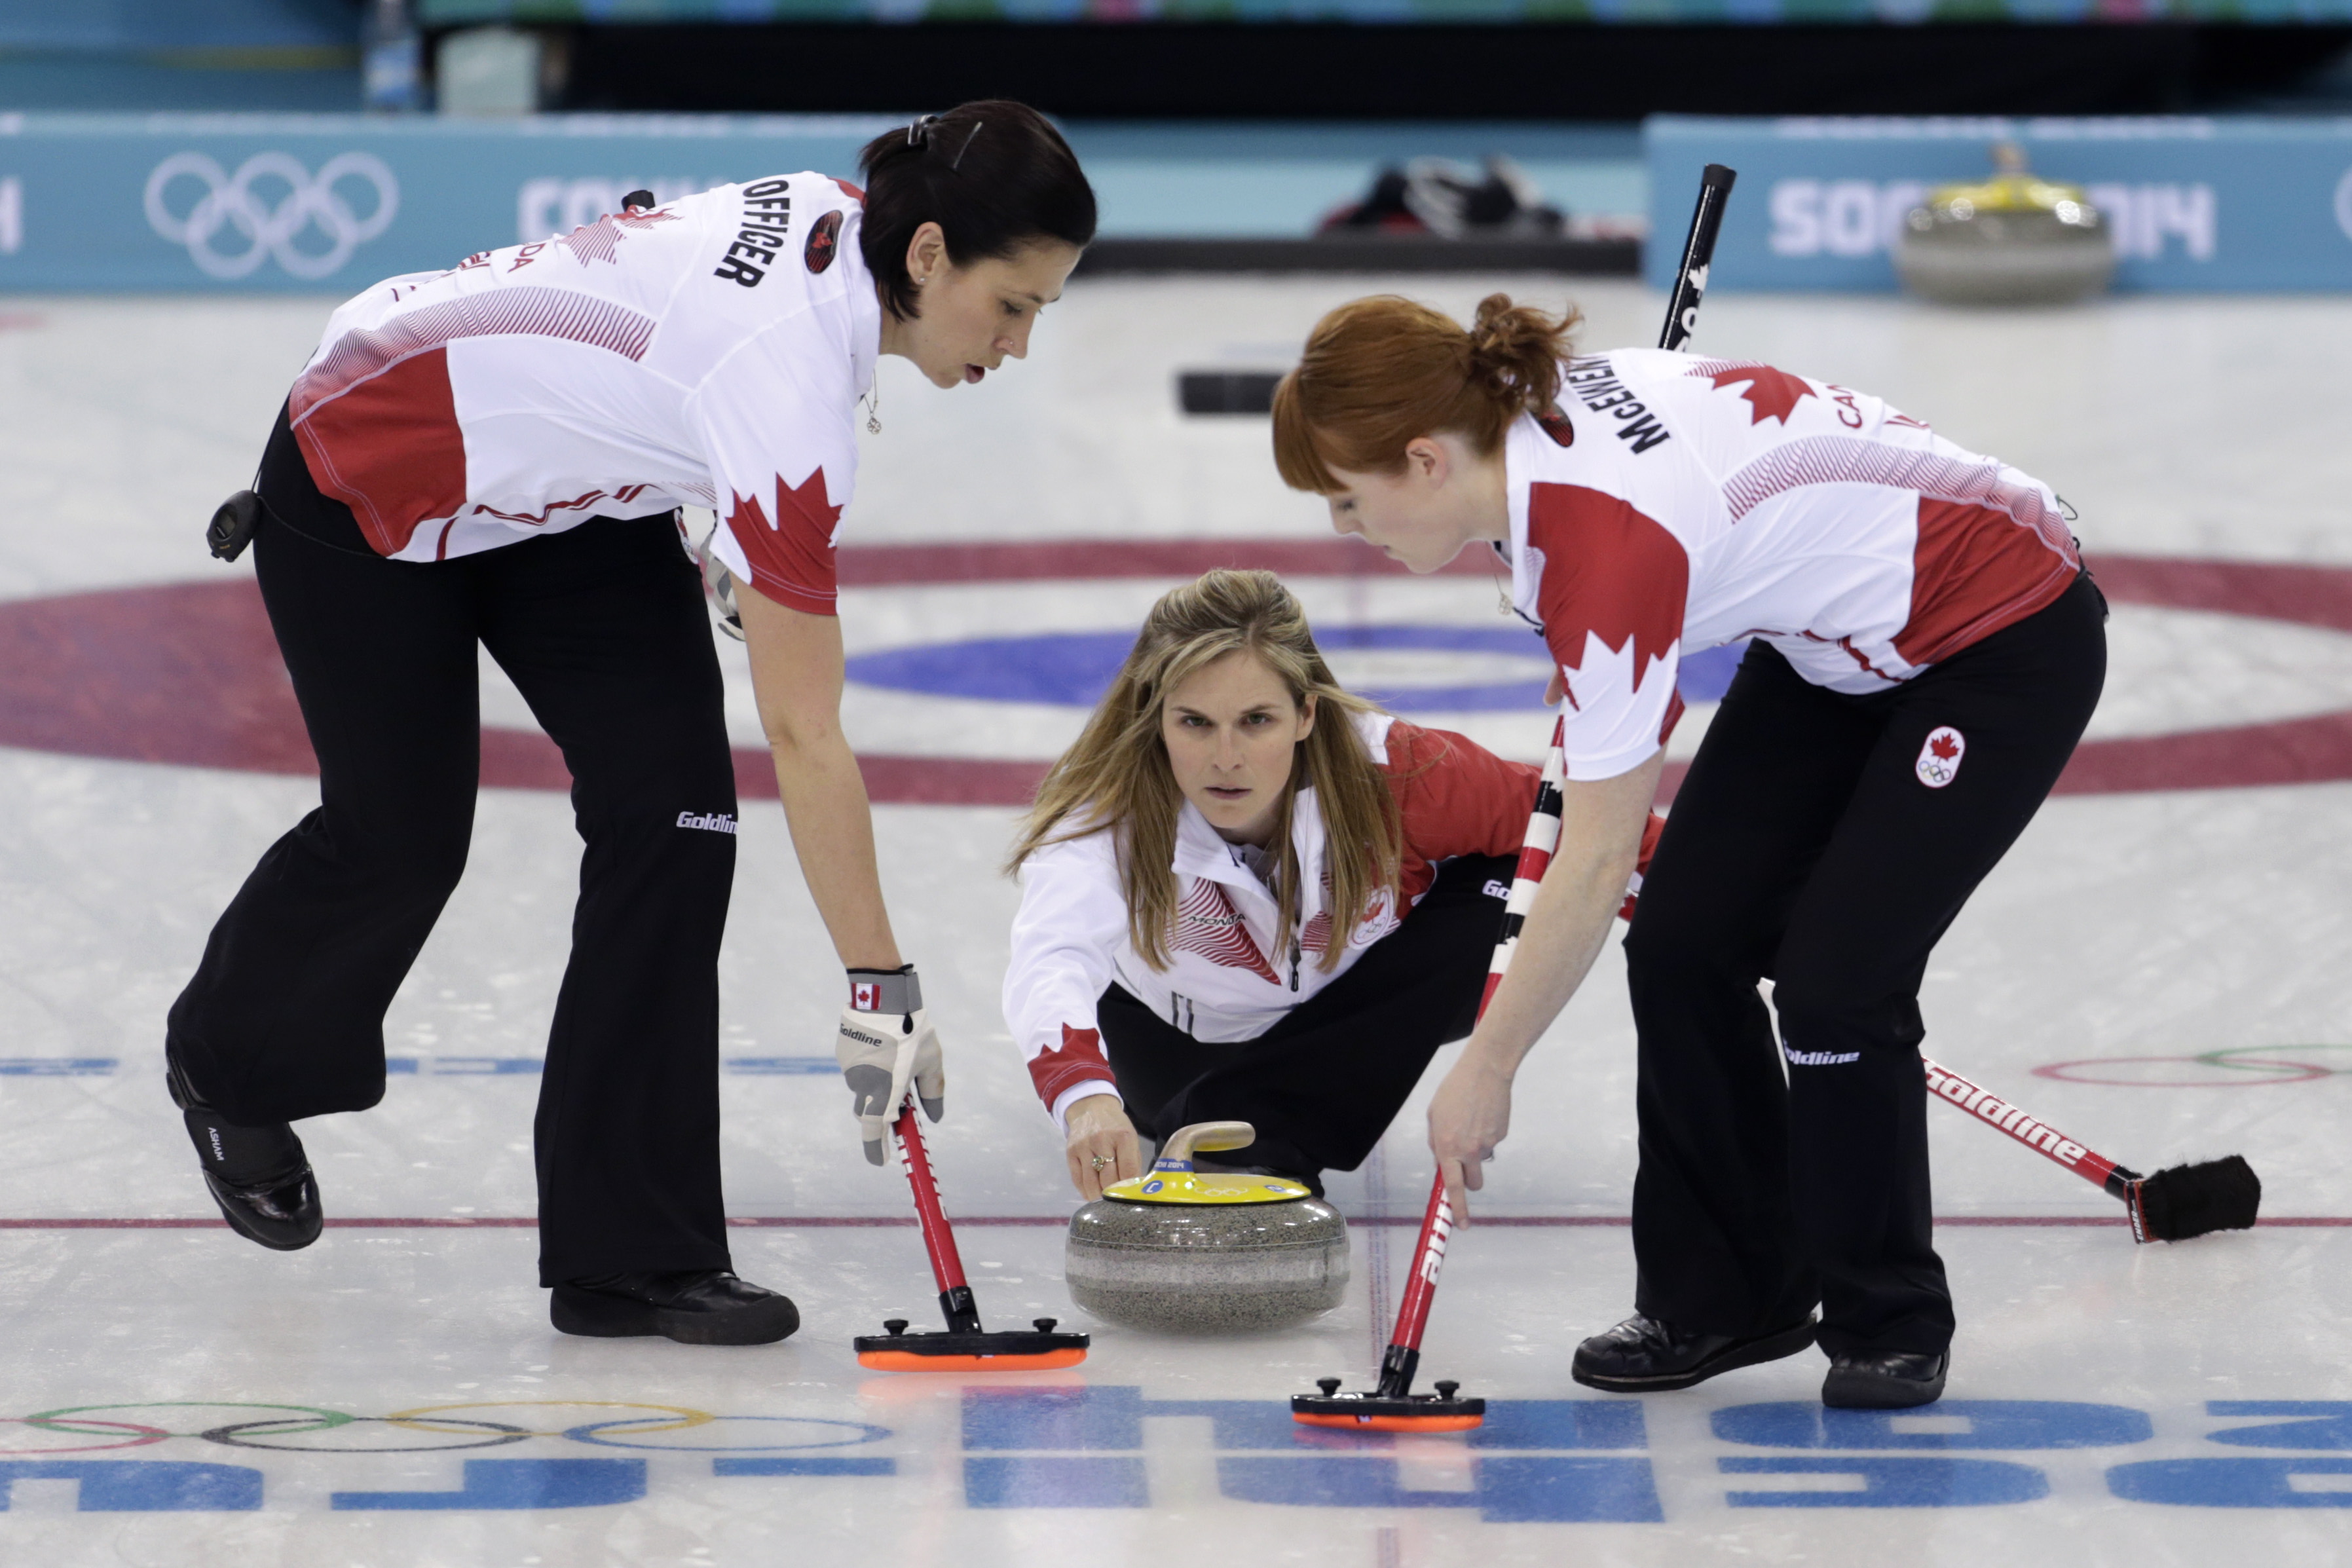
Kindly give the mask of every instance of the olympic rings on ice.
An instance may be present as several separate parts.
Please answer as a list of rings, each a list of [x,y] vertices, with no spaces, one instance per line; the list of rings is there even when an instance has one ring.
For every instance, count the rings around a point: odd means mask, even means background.
[[[2231,1047],[2190,1055],[2086,1058],[2046,1064],[2033,1068],[2034,1075],[2060,1081],[2109,1087],[2181,1089],[2241,1088],[2309,1082],[2352,1071],[2352,1059],[2344,1059],[2340,1067],[2307,1058],[2318,1053],[2352,1052],[2352,1042]],[[2220,1076],[2189,1077],[2177,1071],[2183,1067],[2206,1068]],[[2166,1077],[2152,1076],[2159,1068],[2175,1069]]]
[[[350,151],[329,160],[314,176],[298,158],[273,150],[250,156],[230,175],[209,155],[187,151],[169,156],[151,173],[144,192],[145,213],[152,229],[166,241],[184,246],[201,270],[223,279],[245,278],[269,258],[291,276],[309,280],[325,279],[345,266],[359,245],[383,233],[398,211],[399,184],[391,168],[372,153]],[[355,183],[373,187],[373,205],[364,217],[353,210],[344,188]],[[174,212],[173,202],[190,179],[201,183],[204,190],[184,212]],[[297,239],[313,230],[325,238],[326,249],[304,249]],[[283,185],[286,192],[272,204],[256,186]],[[217,244],[229,230],[236,241],[225,248]]]
[[[0,1460],[142,1447],[178,1436],[238,1448],[295,1453],[368,1455],[427,1453],[503,1447],[537,1438],[561,1438],[590,1446],[663,1453],[762,1453],[851,1447],[890,1438],[891,1429],[853,1420],[787,1415],[725,1415],[689,1407],[636,1402],[582,1399],[488,1401],[419,1407],[380,1416],[363,1416],[321,1407],[274,1403],[224,1401],[158,1401],[60,1407],[22,1417],[0,1418],[0,1427],[15,1426],[67,1438],[107,1439],[54,1446],[0,1431]],[[741,1423],[760,1423],[757,1438],[802,1440],[726,1440]],[[563,1412],[550,1418],[523,1415],[513,1421],[483,1418],[490,1412]],[[575,1415],[613,1411],[646,1412],[571,1422]],[[677,1442],[648,1441],[659,1434],[691,1432],[698,1436]],[[104,1411],[134,1414],[143,1420],[102,1418]],[[181,1424],[166,1412],[204,1412]]]

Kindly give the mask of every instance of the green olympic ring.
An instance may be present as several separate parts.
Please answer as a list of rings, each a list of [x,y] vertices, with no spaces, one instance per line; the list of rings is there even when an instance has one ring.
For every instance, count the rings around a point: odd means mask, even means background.
[[[139,1424],[91,1420],[86,1426],[107,1426],[134,1434],[129,1440],[81,1446],[32,1449],[0,1448],[0,1459],[20,1457],[122,1449],[153,1443],[173,1436],[170,1431]],[[0,1418],[0,1424],[23,1424],[39,1430],[65,1431],[69,1435],[100,1435],[77,1428],[67,1428],[43,1425],[38,1417]]]
[[[292,1436],[331,1428],[302,1425],[299,1418],[254,1421],[213,1428],[198,1435],[202,1439],[227,1446],[272,1451],[304,1453],[394,1454],[440,1452],[500,1446],[526,1440],[536,1435],[525,1428],[495,1422],[458,1420],[444,1417],[443,1426],[480,1428],[497,1434],[488,1438],[453,1444],[352,1448],[308,1447],[256,1441],[248,1435],[267,1429],[284,1428],[264,1433],[269,1436]],[[373,1423],[409,1426],[377,1417],[352,1417],[335,1426],[351,1426]]]
[[[2045,1064],[2032,1069],[2034,1075],[2064,1082],[2111,1087],[2181,1089],[2242,1088],[2310,1082],[2352,1071],[2352,1065],[2338,1067],[2292,1058],[2304,1053],[2352,1050],[2352,1043],[2315,1044],[2229,1047],[2192,1055],[2122,1057],[2079,1059]],[[2244,1075],[2235,1079],[2168,1079],[2089,1075],[2097,1069],[2136,1064],[2177,1064],[2208,1068]]]
[[[649,1427],[653,1430],[678,1430],[674,1426],[653,1426],[659,1417],[609,1420],[580,1426],[564,1431],[564,1437],[590,1445],[673,1453],[764,1452],[853,1446],[891,1436],[890,1430],[865,1423],[812,1417],[755,1416],[715,1416],[714,1421],[791,1422],[804,1425],[850,1428],[856,1435],[814,1442],[763,1445],[739,1444],[709,1446],[668,1445],[623,1442],[599,1435],[614,1429]],[[652,1435],[649,1430],[635,1435]]]
[[[2293,1053],[2352,1050],[2352,1043],[2323,1043],[2287,1046],[2231,1047],[2202,1053],[2192,1058],[2202,1064],[2241,1070],[2258,1068],[2290,1067],[2303,1069],[2315,1076],[2326,1076],[2352,1071],[2352,1067],[2330,1068],[2316,1063],[2262,1061],[2258,1058],[2282,1053]]]
[[[284,1404],[222,1401],[154,1401],[108,1404],[58,1408],[20,1418],[24,1423],[40,1429],[98,1436],[60,1419],[102,1410],[190,1408],[213,1409],[260,1409],[296,1412],[304,1416],[319,1418],[319,1425],[310,1430],[326,1430],[361,1418],[323,1408]],[[164,1432],[163,1436],[204,1436],[200,1431],[189,1433]],[[93,1421],[89,1425],[122,1426],[127,1423]]]

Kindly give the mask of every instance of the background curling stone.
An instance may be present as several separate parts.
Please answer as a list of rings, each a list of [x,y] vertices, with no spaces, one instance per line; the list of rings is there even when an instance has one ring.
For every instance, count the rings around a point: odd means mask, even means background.
[[[1083,1206],[1072,1217],[1066,1255],[1066,1280],[1074,1302],[1101,1318],[1132,1326],[1179,1332],[1225,1333],[1287,1326],[1339,1305],[1349,1279],[1349,1242],[1344,1218],[1296,1181],[1241,1173],[1194,1172],[1193,1152],[1245,1147],[1256,1138],[1247,1122],[1213,1122],[1181,1128],[1169,1139],[1150,1173],[1106,1188],[1106,1196]]]
[[[2005,143],[1993,151],[2000,174],[1982,183],[1942,186],[1907,215],[1895,247],[1895,266],[1906,288],[1925,299],[1967,305],[2052,304],[2075,301],[2105,289],[2117,262],[2108,224],[2080,186],[2042,180],[2027,171],[2021,151]]]

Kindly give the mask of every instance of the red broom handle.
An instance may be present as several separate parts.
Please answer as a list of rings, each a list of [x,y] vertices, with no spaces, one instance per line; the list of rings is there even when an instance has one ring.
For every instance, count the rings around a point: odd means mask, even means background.
[[[923,1238],[939,1287],[942,1294],[966,1287],[967,1281],[952,1234],[942,1208],[938,1184],[917,1119],[912,1096],[903,1100],[893,1131],[912,1192]]]
[[[2138,1175],[2034,1118],[1951,1069],[1922,1057],[1929,1097],[1940,1099],[2120,1198]]]
[[[1494,952],[1476,1015],[1482,1018],[1511,962],[1521,930],[1560,837],[1564,764],[1564,717],[1556,724],[1507,903],[1502,935]],[[1418,1352],[1454,1220],[1441,1167],[1433,1183],[1391,1343],[1391,1347]]]

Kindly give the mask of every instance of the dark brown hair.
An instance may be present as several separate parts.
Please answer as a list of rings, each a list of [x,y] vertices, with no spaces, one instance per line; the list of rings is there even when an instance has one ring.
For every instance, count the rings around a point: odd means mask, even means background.
[[[1402,470],[1410,441],[1442,432],[1460,434],[1482,456],[1496,451],[1508,426],[1523,414],[1544,410],[1555,401],[1572,330],[1581,319],[1572,307],[1557,317],[1497,293],[1483,299],[1469,330],[1442,312],[1398,296],[1373,296],[1351,301],[1326,314],[1310,334],[1299,364],[1277,384],[1273,405],[1274,454],[1282,479],[1293,489],[1328,494],[1343,489],[1332,470],[1389,474]]]
[[[1039,241],[1059,241],[1082,248],[1092,241],[1097,225],[1096,196],[1066,142],[1045,117],[1026,105],[1010,100],[975,100],[887,132],[864,147],[858,162],[866,182],[859,250],[889,310],[902,320],[919,314],[905,257],[916,233],[926,221],[940,225],[949,260],[961,268],[982,258],[1008,258]]]

